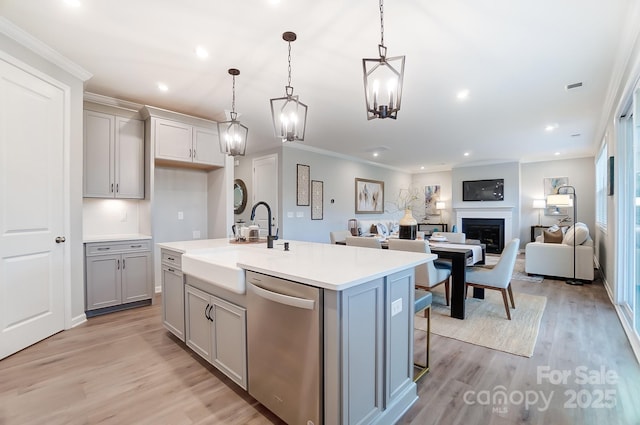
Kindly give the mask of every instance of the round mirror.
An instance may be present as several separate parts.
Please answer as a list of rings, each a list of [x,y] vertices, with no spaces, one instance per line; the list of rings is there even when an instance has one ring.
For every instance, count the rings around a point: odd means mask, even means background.
[[[245,183],[240,179],[234,179],[234,213],[239,214],[243,212],[246,206],[247,200],[247,189]]]

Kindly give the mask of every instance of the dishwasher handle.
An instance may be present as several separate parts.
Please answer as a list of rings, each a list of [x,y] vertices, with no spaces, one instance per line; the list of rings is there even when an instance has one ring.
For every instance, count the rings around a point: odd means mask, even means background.
[[[278,303],[290,306],[309,310],[313,310],[315,306],[315,301],[310,299],[295,297],[274,292],[265,289],[254,284],[251,284],[256,294],[261,297]]]

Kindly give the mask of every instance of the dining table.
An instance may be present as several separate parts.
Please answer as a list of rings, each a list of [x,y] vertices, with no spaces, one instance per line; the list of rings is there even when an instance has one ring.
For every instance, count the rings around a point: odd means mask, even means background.
[[[451,317],[463,320],[465,315],[466,269],[468,265],[469,259],[474,258],[472,244],[455,244],[457,246],[453,247],[449,244],[446,246],[439,246],[439,244],[429,244],[428,240],[424,241],[429,245],[432,253],[437,254],[438,258],[451,260],[451,280],[450,313]],[[484,299],[484,289],[473,287],[473,298]],[[485,247],[481,245],[482,249],[482,258],[475,264],[484,264],[485,256]],[[381,240],[381,247],[388,250],[388,244],[386,240]],[[344,246],[346,242],[335,242]]]

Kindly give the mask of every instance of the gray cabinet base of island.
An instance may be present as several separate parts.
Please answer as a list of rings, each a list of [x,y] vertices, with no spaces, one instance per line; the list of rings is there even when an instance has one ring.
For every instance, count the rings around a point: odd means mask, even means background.
[[[318,425],[323,424],[388,424],[396,423],[417,399],[416,385],[413,381],[413,325],[414,267],[341,290],[321,288],[247,271],[247,295],[239,295],[200,281],[188,275],[184,275],[185,295],[170,290],[167,295],[174,294],[173,299],[163,300],[163,308],[169,308],[175,303],[186,303],[184,325],[168,324],[166,320],[170,315],[165,314],[165,328],[186,339],[187,345],[204,357],[251,394],[256,393],[254,379],[262,379],[253,372],[255,356],[278,353],[280,364],[297,363],[302,359],[318,365],[317,375],[312,371],[316,365],[308,364],[310,377],[305,372],[284,377],[297,397],[311,402],[313,412],[302,419],[288,417],[260,396],[254,397],[290,424]],[[303,299],[292,302],[305,304],[305,299],[313,299],[317,322],[302,320],[309,329],[301,336],[292,330],[300,321],[294,314],[286,324],[253,310],[250,301],[250,277],[255,275],[283,282],[291,288],[309,288],[317,294],[317,299],[302,292],[284,295]],[[250,324],[254,319],[253,314],[258,314],[263,326],[282,327],[276,339],[263,338],[258,342],[252,334]],[[277,404],[293,404],[294,408],[300,408],[299,401],[289,399],[291,391],[283,393],[273,387],[273,401]],[[268,374],[285,373],[272,367],[264,371]],[[228,319],[217,327],[214,320],[224,318]],[[301,347],[314,352],[308,357]],[[281,308],[297,309],[283,304]],[[216,353],[227,354],[216,359]],[[256,354],[248,355],[253,349]],[[218,313],[208,314],[218,309]]]

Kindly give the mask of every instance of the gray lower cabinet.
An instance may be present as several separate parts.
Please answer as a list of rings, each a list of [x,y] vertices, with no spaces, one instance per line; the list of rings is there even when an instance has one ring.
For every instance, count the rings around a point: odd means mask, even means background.
[[[185,291],[186,344],[197,353],[212,364],[241,387],[247,390],[247,358],[246,335],[246,309],[228,302],[194,287],[186,284]]]
[[[164,327],[181,340],[185,342],[185,324],[184,295],[185,291],[184,284],[184,277],[181,268],[181,254],[177,252],[161,249],[161,270],[162,274],[161,278],[162,286],[162,318]]]
[[[340,292],[324,290],[325,332],[324,343],[325,371],[324,380],[325,423],[360,424],[383,424],[395,422],[416,399],[416,387],[413,381],[413,300],[414,277],[413,268],[368,282]]]
[[[151,300],[153,293],[151,278],[151,259],[150,244],[148,240],[140,241],[131,241],[88,243],[85,246],[86,270],[86,311],[90,312],[108,307],[112,307],[145,300]]]

